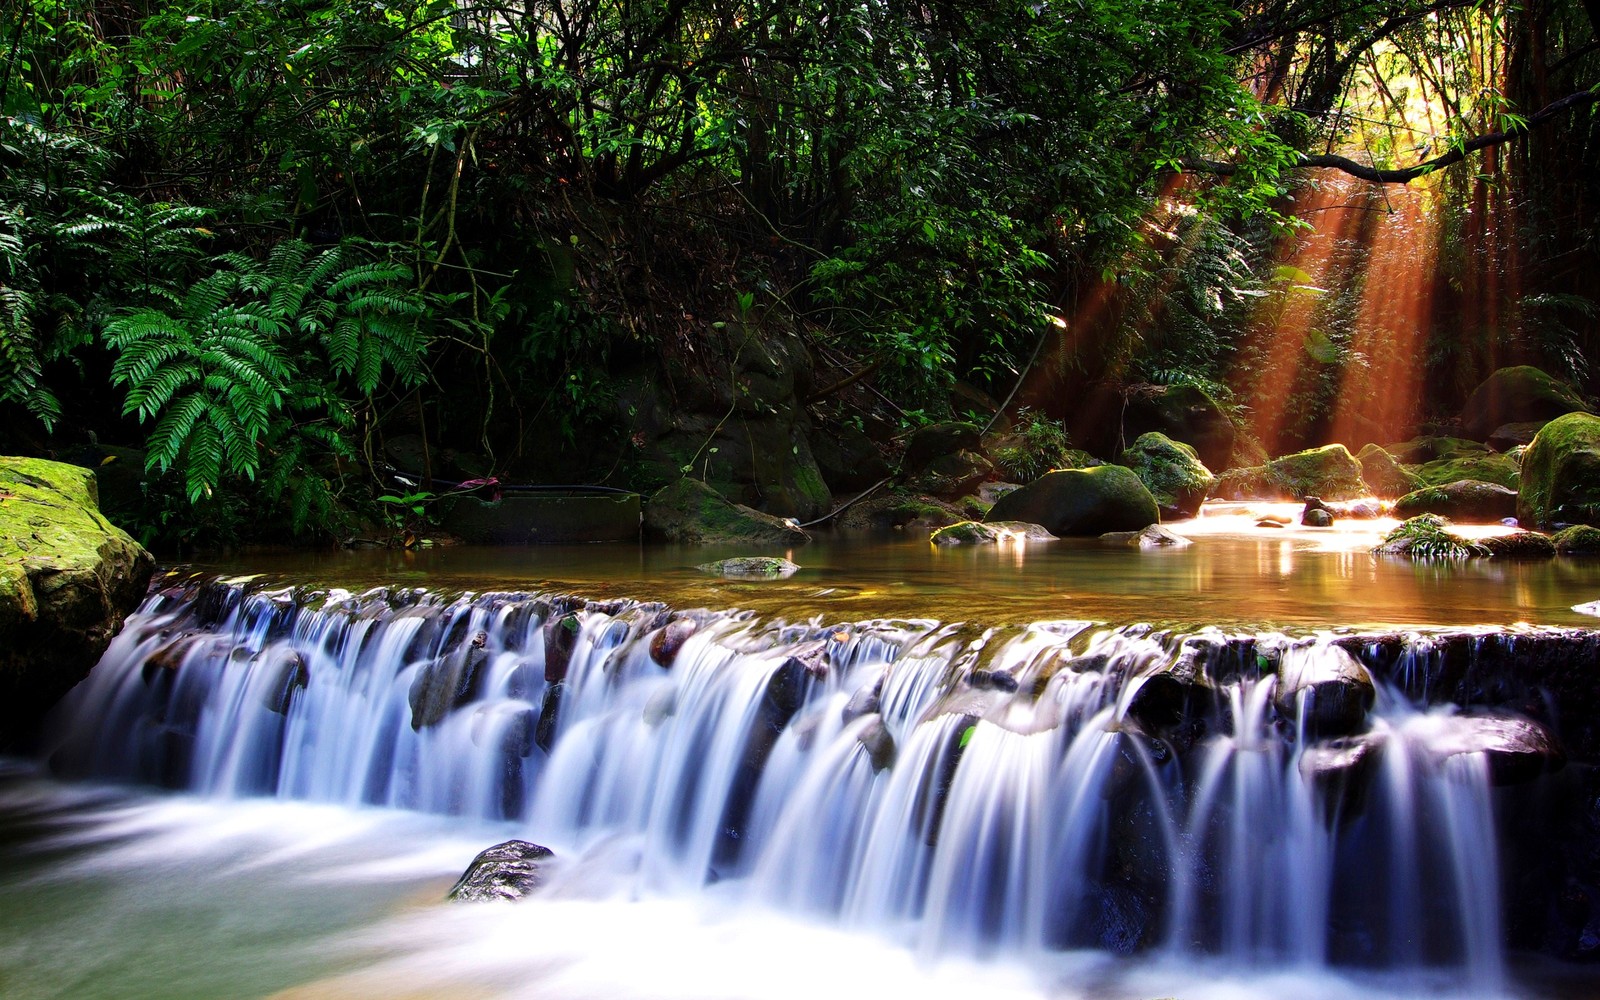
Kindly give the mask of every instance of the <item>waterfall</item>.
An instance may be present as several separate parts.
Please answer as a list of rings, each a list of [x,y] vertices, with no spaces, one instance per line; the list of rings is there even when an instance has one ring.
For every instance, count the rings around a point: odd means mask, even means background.
[[[513,592],[443,596],[415,590],[305,592],[250,583],[171,578],[155,588],[87,680],[59,708],[50,763],[58,773],[157,784],[221,797],[270,796],[507,820],[570,852],[628,844],[640,893],[687,893],[717,881],[739,898],[877,930],[933,955],[1089,949],[1215,954],[1243,963],[1457,969],[1488,990],[1500,981],[1502,944],[1493,780],[1506,744],[1483,739],[1483,719],[1417,698],[1409,680],[1428,653],[1385,655],[1400,681],[1370,670],[1360,644],[1332,636],[1181,634],[1067,621],[983,631],[929,621],[771,623],[739,612],[678,611],[656,604]]]

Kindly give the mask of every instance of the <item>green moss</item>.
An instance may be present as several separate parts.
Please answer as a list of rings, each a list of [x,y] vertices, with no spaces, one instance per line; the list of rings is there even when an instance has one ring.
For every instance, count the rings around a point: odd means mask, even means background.
[[[1581,524],[1570,526],[1556,533],[1552,539],[1557,553],[1565,555],[1600,555],[1600,528]]]
[[[1392,454],[1378,445],[1370,443],[1362,448],[1356,456],[1361,469],[1362,478],[1372,495],[1383,498],[1400,497],[1415,490],[1421,483],[1411,472],[1406,470]]]
[[[1150,432],[1140,436],[1122,455],[1123,464],[1133,470],[1163,509],[1184,516],[1193,516],[1216,480],[1198,457],[1196,450],[1188,444],[1177,442],[1158,432]]]
[[[1553,558],[1557,551],[1551,537],[1541,533],[1528,531],[1518,531],[1511,534],[1487,537],[1479,541],[1478,545],[1497,558]]]
[[[1523,455],[1522,484],[1519,494],[1518,518],[1524,525],[1550,529],[1561,523],[1600,523],[1600,417],[1585,413],[1569,413],[1545,424]]]
[[[936,529],[930,536],[930,542],[935,545],[987,544],[995,541],[995,531],[988,526],[974,521],[963,521]]]
[[[1517,490],[1520,479],[1520,471],[1517,463],[1505,455],[1491,454],[1467,454],[1455,457],[1438,459],[1420,466],[1416,471],[1416,478],[1423,487],[1438,486],[1465,480],[1473,480],[1492,483]]]

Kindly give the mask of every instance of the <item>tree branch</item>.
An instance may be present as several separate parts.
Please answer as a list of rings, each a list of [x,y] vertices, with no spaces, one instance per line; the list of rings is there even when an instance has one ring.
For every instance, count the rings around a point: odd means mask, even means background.
[[[1526,122],[1513,125],[1502,131],[1481,135],[1457,146],[1437,157],[1408,167],[1380,169],[1337,154],[1312,155],[1301,154],[1295,164],[1296,168],[1333,168],[1370,182],[1404,184],[1461,161],[1474,152],[1522,137],[1534,129],[1569,111],[1600,102],[1600,89],[1590,89],[1573,94],[1552,103],[1529,117]],[[1186,159],[1181,163],[1184,170],[1230,176],[1238,172],[1238,164],[1200,159]]]

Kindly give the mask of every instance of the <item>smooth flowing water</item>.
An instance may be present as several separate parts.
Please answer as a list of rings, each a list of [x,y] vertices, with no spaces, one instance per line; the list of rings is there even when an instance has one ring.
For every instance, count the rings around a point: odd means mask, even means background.
[[[1359,638],[1327,628],[1534,622],[1494,636],[1495,650],[1564,638],[1545,627],[1585,622],[1567,608],[1600,592],[1600,571],[1586,563],[1421,566],[1368,556],[1363,534],[1258,536],[1217,521],[1187,550],[1143,552],[1069,542],[1011,551],[827,545],[796,552],[803,573],[770,584],[709,581],[690,568],[720,553],[672,549],[346,554],[292,567],[255,558],[252,582],[168,579],[58,713],[45,774],[20,766],[0,776],[0,994],[9,997],[857,997],[1278,997],[1592,995],[1594,979],[1506,968],[1498,827],[1504,747],[1482,739],[1484,716],[1448,705],[1443,639],[1428,630]],[[553,847],[552,882],[536,899],[515,905],[444,904],[448,885],[479,849],[513,836]]]

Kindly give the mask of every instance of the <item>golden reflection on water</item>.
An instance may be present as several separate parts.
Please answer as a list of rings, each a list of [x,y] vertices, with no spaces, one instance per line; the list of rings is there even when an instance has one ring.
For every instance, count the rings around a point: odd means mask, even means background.
[[[928,618],[988,625],[1059,619],[1235,627],[1295,627],[1506,624],[1600,625],[1600,621],[1571,611],[1571,606],[1600,598],[1600,559],[1474,560],[1451,563],[1423,563],[1372,554],[1371,549],[1395,521],[1347,521],[1332,529],[1256,528],[1249,513],[1177,523],[1168,527],[1194,540],[1188,547],[1143,550],[1086,539],[980,546],[932,547],[921,534],[884,538],[825,537],[785,554],[803,569],[784,581],[709,578],[694,566],[751,550],[723,547],[607,545],[273,554],[258,554],[200,564],[197,568],[264,574],[306,584],[360,589],[381,584],[452,590],[555,590],[600,599],[614,597],[659,600],[678,607],[740,608],[787,619]]]

